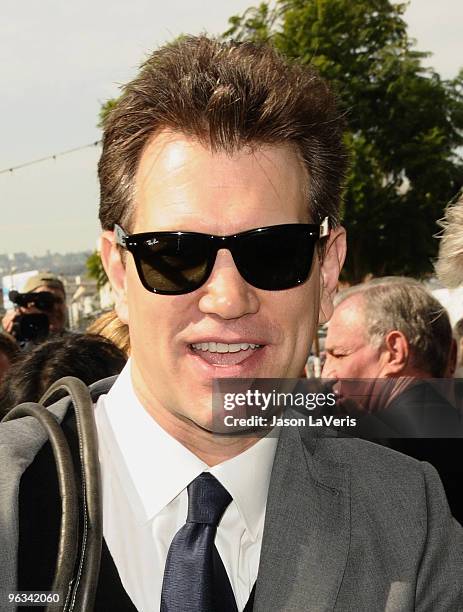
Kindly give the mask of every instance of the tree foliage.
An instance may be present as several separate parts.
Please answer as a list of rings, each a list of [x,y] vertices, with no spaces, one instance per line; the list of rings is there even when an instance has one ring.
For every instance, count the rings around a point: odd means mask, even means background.
[[[99,289],[108,283],[108,278],[104,269],[99,252],[95,250],[88,258],[86,262],[87,272],[88,277],[96,280],[97,284],[97,289]]]
[[[111,98],[102,104],[99,113],[99,118],[98,123],[96,127],[103,128],[106,119],[113,108],[115,108],[118,98]]]
[[[427,65],[429,54],[415,50],[403,18],[406,5],[383,0],[277,0],[272,7],[264,3],[230,19],[230,28],[223,36],[241,40],[270,41],[285,55],[315,65],[321,74],[333,84],[339,97],[341,111],[346,114],[348,127],[346,138],[351,157],[351,166],[346,186],[343,214],[349,241],[349,253],[344,273],[347,279],[356,283],[368,273],[377,275],[390,274],[423,275],[432,269],[432,260],[437,251],[436,220],[441,217],[445,204],[463,183],[463,161],[458,148],[463,145],[463,70],[454,80],[444,80]]]

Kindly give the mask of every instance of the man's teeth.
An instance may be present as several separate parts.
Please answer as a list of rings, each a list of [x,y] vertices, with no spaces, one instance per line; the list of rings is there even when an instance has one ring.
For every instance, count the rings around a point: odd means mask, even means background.
[[[241,350],[255,349],[261,346],[257,344],[243,343],[237,343],[233,344],[210,342],[204,342],[200,343],[192,344],[193,349],[198,350],[205,351],[222,353],[233,352],[237,352]]]

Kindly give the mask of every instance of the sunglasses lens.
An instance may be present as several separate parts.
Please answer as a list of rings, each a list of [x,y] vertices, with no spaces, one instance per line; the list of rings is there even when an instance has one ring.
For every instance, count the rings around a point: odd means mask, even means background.
[[[281,290],[291,288],[306,281],[310,273],[315,245],[317,241],[316,236],[310,234],[307,229],[302,226],[295,225],[293,226],[264,229],[257,232],[244,235],[239,238],[239,243],[233,253],[234,260],[243,278],[250,284],[257,288],[267,290]]]
[[[207,237],[182,235],[162,236],[147,240],[138,245],[134,254],[138,269],[145,285],[155,292],[168,294],[187,293],[196,289],[201,286],[209,273],[208,258],[209,249]]]
[[[222,239],[199,233],[157,233],[133,236],[127,247],[133,254],[140,278],[144,286],[151,291],[162,294],[178,295],[195,291],[207,280],[213,268],[217,248],[226,248],[230,249],[239,272],[248,283],[257,288],[271,291],[289,289],[305,282],[310,274],[315,246],[318,239],[318,225],[289,224],[254,230],[226,238],[222,246]]]

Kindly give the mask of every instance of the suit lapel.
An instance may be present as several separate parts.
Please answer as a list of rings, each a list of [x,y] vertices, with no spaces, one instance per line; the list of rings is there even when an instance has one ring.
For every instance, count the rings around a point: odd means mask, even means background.
[[[324,458],[322,462],[318,460],[316,451],[317,443],[313,438],[301,439],[301,434],[296,427],[283,427],[281,433],[271,477],[254,607],[255,612],[286,610],[303,610],[309,612],[324,612],[334,609],[346,564],[350,537],[350,486],[349,473],[345,467]],[[306,435],[310,428],[304,428],[302,435]]]

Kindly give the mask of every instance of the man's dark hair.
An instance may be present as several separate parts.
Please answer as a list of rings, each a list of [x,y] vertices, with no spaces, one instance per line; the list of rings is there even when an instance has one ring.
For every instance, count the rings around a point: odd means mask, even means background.
[[[1,388],[0,399],[0,417],[10,409],[23,402],[37,402],[52,383],[65,376],[74,376],[81,379],[87,385],[120,372],[126,363],[126,358],[123,352],[110,341],[98,335],[82,334],[69,334],[65,336],[44,341],[29,352],[23,353],[21,358],[10,368]],[[54,395],[52,402],[57,399],[59,395]]]
[[[20,351],[19,347],[17,343],[14,338],[9,335],[5,333],[0,332],[0,352],[4,354],[8,359],[9,363],[13,363],[19,355]]]
[[[343,121],[336,108],[334,95],[313,68],[285,59],[267,44],[224,42],[200,36],[182,38],[155,51],[142,67],[138,76],[124,88],[122,95],[104,123],[103,150],[99,165],[99,174],[101,193],[99,217],[103,228],[111,231],[116,222],[130,232],[133,221],[134,179],[142,152],[153,135],[165,130],[184,134],[215,151],[234,152],[244,147],[292,144],[307,172],[307,201],[313,222],[320,222],[328,215],[331,227],[339,223],[339,203],[347,157],[342,141]]]

